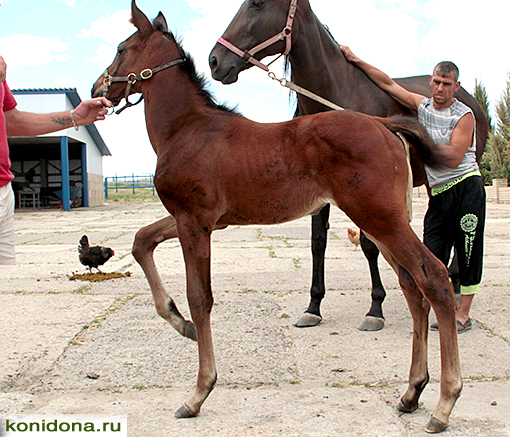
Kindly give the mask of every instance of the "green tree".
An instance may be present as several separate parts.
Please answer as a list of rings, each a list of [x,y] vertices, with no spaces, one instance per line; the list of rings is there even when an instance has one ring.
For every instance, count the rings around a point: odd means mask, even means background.
[[[507,81],[505,90],[502,94],[496,105],[496,113],[498,118],[496,128],[498,132],[505,140],[507,144],[507,148],[510,141],[510,73],[508,73],[509,78]]]
[[[475,87],[473,93],[474,98],[478,101],[485,113],[487,117],[489,126],[489,131],[492,131],[493,126],[492,125],[492,118],[490,114],[490,104],[488,96],[485,85],[482,82],[475,78]]]
[[[480,170],[485,183],[489,183],[495,178],[510,178],[510,73],[508,82],[507,80],[506,88],[496,106],[496,113],[497,117],[496,126],[492,126],[492,120],[489,113],[489,106],[488,99],[485,87],[481,82],[475,81],[475,86],[474,95],[483,108],[486,112],[490,125],[488,138],[485,151],[480,164]]]

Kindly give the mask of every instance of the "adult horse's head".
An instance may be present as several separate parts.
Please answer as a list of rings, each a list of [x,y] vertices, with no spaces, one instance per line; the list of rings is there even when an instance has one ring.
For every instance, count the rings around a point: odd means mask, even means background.
[[[209,58],[209,62],[213,78],[225,84],[235,83],[240,72],[255,65],[265,69],[263,65],[257,62],[268,56],[279,54],[287,54],[290,50],[295,29],[294,22],[297,0],[245,0],[234,18],[211,52]]]
[[[137,6],[135,0],[132,0],[132,22],[138,30],[126,40],[119,45],[116,55],[111,65],[106,69],[105,73],[98,78],[93,87],[91,93],[93,97],[104,95],[116,106],[124,97],[130,106],[128,99],[129,95],[142,92],[142,85],[143,81],[151,78],[153,74],[162,69],[176,64],[166,66],[164,63],[171,64],[170,60],[176,60],[178,64],[182,62],[182,55],[177,44],[161,44],[162,41],[174,40],[172,34],[168,33],[168,25],[161,11],[152,23]],[[147,47],[154,47],[152,50]]]

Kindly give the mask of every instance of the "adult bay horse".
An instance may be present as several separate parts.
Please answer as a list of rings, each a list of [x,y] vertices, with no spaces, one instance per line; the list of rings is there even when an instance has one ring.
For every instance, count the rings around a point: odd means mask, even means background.
[[[210,54],[209,60],[213,78],[227,84],[235,82],[240,72],[255,65],[265,68],[259,61],[268,56],[283,53],[287,55],[292,74],[291,80],[300,86],[342,107],[372,115],[389,116],[398,114],[417,115],[394,100],[377,86],[358,68],[347,62],[338,44],[312,11],[308,0],[245,0],[234,18]],[[309,305],[304,314],[297,322],[297,326],[314,326],[322,320],[320,305],[325,295],[324,262],[330,208],[326,206],[312,217],[312,247],[313,271]],[[384,326],[382,304],[386,295],[380,276],[377,262],[379,254],[377,247],[361,232],[361,246],[368,261],[372,282],[371,307],[359,329],[366,330],[378,330]],[[485,147],[488,125],[485,114],[476,100],[462,88],[455,96],[473,109],[477,123],[477,155],[479,160]],[[430,97],[429,75],[397,79],[404,88]],[[322,104],[298,93],[296,117],[331,110]],[[419,154],[412,154],[414,187],[427,183]]]
[[[361,228],[380,242],[398,275],[414,321],[413,347],[409,386],[399,405],[400,411],[410,412],[418,408],[419,397],[429,378],[427,367],[427,320],[431,305],[436,313],[440,329],[441,365],[441,384],[440,399],[427,426],[429,432],[440,432],[448,426],[450,413],[462,389],[453,292],[446,269],[415,235],[408,222],[406,199],[408,183],[408,165],[402,141],[394,132],[406,137],[422,155],[432,163],[434,145],[422,127],[413,119],[382,119],[350,111],[335,111],[301,117],[282,123],[259,124],[216,104],[204,87],[203,80],[196,72],[192,61],[168,30],[166,20],[160,12],[152,24],[132,0],[132,21],[138,31],[119,45],[115,60],[93,86],[92,96],[105,95],[115,105],[133,93],[143,93],[146,121],[150,139],[158,158],[154,182],[159,196],[170,216],[140,230],[135,237],[133,254],[146,274],[158,313],[183,335],[198,340],[199,366],[196,391],[175,413],[179,418],[196,416],[217,380],[210,320],[213,298],[211,287],[211,235],[213,230],[231,225],[270,224],[286,222],[309,214],[327,203],[336,204]],[[153,251],[161,241],[179,237],[186,265],[187,297],[193,322],[185,320],[166,291],[154,263]]]

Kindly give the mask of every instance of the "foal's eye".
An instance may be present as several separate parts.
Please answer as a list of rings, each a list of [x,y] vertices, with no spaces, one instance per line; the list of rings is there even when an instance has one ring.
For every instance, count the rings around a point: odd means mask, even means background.
[[[264,1],[262,0],[252,0],[251,5],[254,8],[260,8],[264,5]]]

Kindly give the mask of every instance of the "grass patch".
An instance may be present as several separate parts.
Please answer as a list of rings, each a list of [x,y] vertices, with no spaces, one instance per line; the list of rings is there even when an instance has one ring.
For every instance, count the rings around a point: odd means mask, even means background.
[[[160,200],[156,191],[153,195],[153,190],[149,188],[136,189],[134,195],[131,188],[119,189],[116,193],[114,188],[108,190],[108,199],[104,199],[106,203],[115,204],[129,204],[144,203],[159,202]]]

